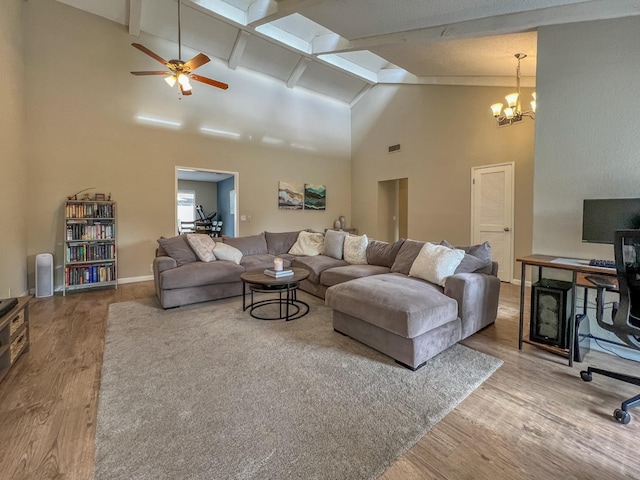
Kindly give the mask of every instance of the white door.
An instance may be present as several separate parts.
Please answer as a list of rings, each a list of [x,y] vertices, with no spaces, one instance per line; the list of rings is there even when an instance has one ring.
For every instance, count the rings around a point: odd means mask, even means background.
[[[493,259],[499,263],[498,275],[501,281],[511,282],[513,275],[513,246],[514,234],[513,230],[514,172],[514,163],[477,167],[472,169],[472,244],[478,244],[488,241],[491,247]]]

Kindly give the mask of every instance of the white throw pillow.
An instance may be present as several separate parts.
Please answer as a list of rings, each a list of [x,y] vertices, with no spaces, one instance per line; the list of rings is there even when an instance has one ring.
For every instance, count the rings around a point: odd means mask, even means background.
[[[324,244],[324,234],[320,233],[315,233],[304,231],[298,233],[298,237],[295,243],[288,252],[289,254],[298,255],[314,256],[318,255],[322,252]]]
[[[450,249],[445,246],[426,243],[422,248],[412,265],[409,274],[410,276],[420,278],[441,286],[445,285],[447,277],[452,276],[464,257],[465,251],[458,249]]]
[[[209,235],[203,234],[187,234],[187,239],[191,247],[201,262],[209,262],[217,260],[212,250],[215,248],[215,242]]]
[[[213,252],[217,260],[224,260],[231,261],[239,265],[243,257],[242,252],[238,249],[230,245],[220,242],[216,242]]]
[[[351,264],[358,265],[363,265],[367,264],[366,250],[368,243],[368,239],[366,235],[359,236],[355,235],[350,235],[345,238],[344,243],[343,252],[344,260]]]

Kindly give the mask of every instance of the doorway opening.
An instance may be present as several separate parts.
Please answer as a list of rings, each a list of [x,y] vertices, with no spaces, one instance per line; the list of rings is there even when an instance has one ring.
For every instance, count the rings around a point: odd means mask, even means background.
[[[219,226],[218,235],[236,236],[238,229],[238,219],[236,213],[238,189],[238,172],[234,172],[177,166],[175,175],[176,183],[175,188],[176,210],[175,216],[176,220],[176,234],[188,233],[188,222],[197,220],[204,215]]]
[[[377,239],[382,241],[393,242],[401,238],[408,238],[408,178],[397,179],[382,181],[378,181],[378,216]]]

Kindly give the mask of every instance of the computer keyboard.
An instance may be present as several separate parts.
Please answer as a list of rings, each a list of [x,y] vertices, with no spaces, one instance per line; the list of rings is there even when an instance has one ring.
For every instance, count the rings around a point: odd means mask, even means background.
[[[611,260],[590,259],[589,266],[592,266],[604,268],[615,268],[615,261]]]

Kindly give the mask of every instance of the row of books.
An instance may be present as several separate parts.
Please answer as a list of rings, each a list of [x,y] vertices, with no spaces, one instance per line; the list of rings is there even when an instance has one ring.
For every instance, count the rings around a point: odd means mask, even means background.
[[[115,259],[116,253],[116,248],[114,243],[109,243],[105,244],[77,245],[71,245],[67,247],[67,262],[81,262],[103,260],[111,260]]]
[[[72,223],[67,224],[66,239],[69,240],[107,240],[114,239],[115,233],[115,229],[112,223],[103,224],[99,223],[95,223],[91,225],[84,223]]]
[[[76,267],[65,267],[65,281],[67,286],[71,286],[112,281],[116,279],[115,264],[107,264],[103,265],[99,265]]]
[[[293,271],[289,269],[285,270],[264,269],[264,274],[267,275],[277,278],[285,277],[293,275]]]
[[[111,203],[104,204],[102,203],[66,203],[66,218],[115,218],[115,204]]]

